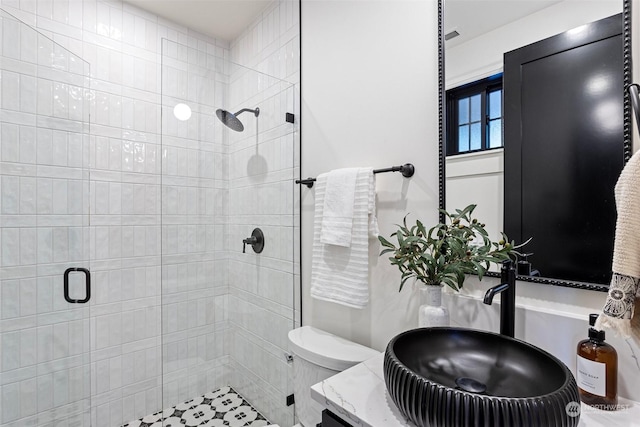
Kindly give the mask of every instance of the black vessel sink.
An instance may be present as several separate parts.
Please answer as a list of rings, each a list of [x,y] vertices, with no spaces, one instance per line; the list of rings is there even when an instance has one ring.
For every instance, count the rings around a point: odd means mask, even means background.
[[[579,419],[579,396],[576,382],[570,370],[559,360],[550,354],[525,342],[494,333],[461,328],[422,328],[408,331],[393,338],[387,346],[384,361],[384,374],[387,389],[392,399],[405,416],[419,426],[426,427],[481,426],[577,426]]]

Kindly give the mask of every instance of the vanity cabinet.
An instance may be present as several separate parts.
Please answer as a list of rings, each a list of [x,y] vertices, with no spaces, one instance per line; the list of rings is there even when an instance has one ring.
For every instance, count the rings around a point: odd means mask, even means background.
[[[325,427],[351,427],[351,424],[349,424],[333,413],[327,409],[322,411],[322,423],[318,426]]]

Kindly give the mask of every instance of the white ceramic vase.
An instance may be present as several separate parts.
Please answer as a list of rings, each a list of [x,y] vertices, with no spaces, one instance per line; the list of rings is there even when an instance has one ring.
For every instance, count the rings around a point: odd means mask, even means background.
[[[442,286],[426,285],[420,289],[422,305],[419,308],[419,316],[418,321],[419,327],[426,327],[449,326],[450,320],[449,312],[442,304]]]

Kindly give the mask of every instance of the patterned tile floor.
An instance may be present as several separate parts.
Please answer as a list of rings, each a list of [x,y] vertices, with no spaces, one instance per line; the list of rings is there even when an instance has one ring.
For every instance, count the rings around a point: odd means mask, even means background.
[[[259,427],[271,425],[267,419],[250,405],[243,397],[230,387],[224,387],[220,389],[154,414],[145,416],[141,419],[126,424],[122,427],[183,427],[187,426],[214,427]]]

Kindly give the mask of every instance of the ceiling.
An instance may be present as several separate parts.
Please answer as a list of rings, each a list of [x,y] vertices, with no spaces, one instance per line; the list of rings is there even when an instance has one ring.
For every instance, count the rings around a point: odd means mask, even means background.
[[[273,1],[269,0],[123,0],[127,3],[131,4],[169,20],[210,36],[230,41],[234,39],[244,31],[266,8]]]
[[[231,41],[241,34],[268,6],[273,0],[123,0],[126,2],[167,19],[213,37]],[[563,0],[444,0],[445,34],[455,29],[461,35],[448,41],[446,47],[452,47],[501,26],[559,2]]]
[[[444,0],[444,31],[446,35],[455,29],[461,35],[446,41],[446,47],[450,48],[497,28],[562,1],[563,0]]]

